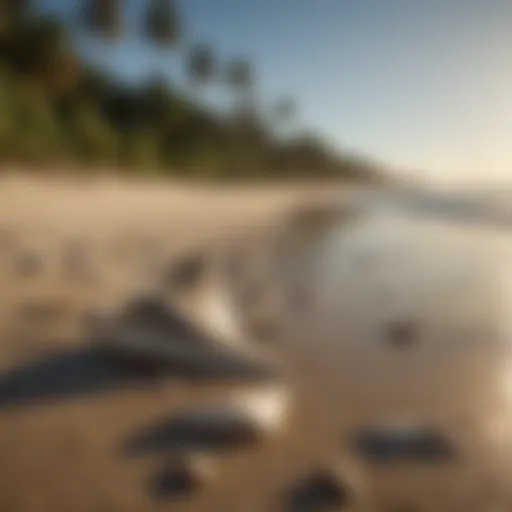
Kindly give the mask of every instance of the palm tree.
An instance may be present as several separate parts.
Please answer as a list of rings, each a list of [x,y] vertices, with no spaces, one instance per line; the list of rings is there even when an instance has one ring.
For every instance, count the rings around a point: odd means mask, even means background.
[[[145,123],[155,127],[163,127],[169,118],[172,99],[169,90],[168,85],[164,77],[159,74],[154,74],[149,80],[143,91],[142,100],[144,107],[145,119]]]
[[[199,88],[206,85],[211,82],[216,73],[216,66],[214,53],[212,48],[209,44],[199,43],[190,48],[186,60],[186,75],[193,95],[198,102],[199,98],[198,99]]]
[[[245,58],[236,58],[227,64],[225,80],[228,86],[233,92],[235,97],[233,115],[233,121],[236,125],[241,126],[246,123],[255,118],[255,107],[253,70],[250,62]]]
[[[280,124],[285,124],[289,123],[294,116],[296,111],[296,104],[291,98],[287,97],[283,97],[276,102],[274,109],[274,117],[276,121]]]
[[[231,61],[228,65],[226,71],[226,80],[229,87],[231,87],[240,98],[243,103],[247,103],[252,99],[250,95],[252,93],[253,79],[253,71],[250,62],[244,58],[238,58]]]
[[[88,29],[110,39],[116,39],[120,34],[122,26],[121,20],[122,16],[120,0],[89,0],[84,3],[85,13],[85,21]]]
[[[272,119],[272,123],[277,133],[284,135],[286,130],[291,127],[291,123],[296,115],[296,103],[289,97],[286,96],[281,98],[275,103],[271,117]]]
[[[207,44],[201,43],[202,44],[197,44],[190,49],[187,61],[187,75],[192,83],[203,85],[211,81],[216,72],[215,65],[215,58],[213,50],[211,46]]]
[[[249,164],[255,161],[250,134],[257,122],[254,101],[254,83],[253,70],[250,62],[245,58],[236,58],[228,63],[226,70],[226,81],[228,86],[233,90],[235,97],[235,103],[233,115],[233,125],[231,137],[232,151],[234,162],[237,167],[244,166],[244,168]]]
[[[181,40],[182,32],[181,21],[177,7],[174,0],[148,0],[148,5],[145,17],[145,25],[146,33],[149,39],[156,44],[170,46],[177,44]]]
[[[24,20],[30,6],[30,0],[0,0],[0,35],[3,36],[9,35],[15,29],[16,25]]]

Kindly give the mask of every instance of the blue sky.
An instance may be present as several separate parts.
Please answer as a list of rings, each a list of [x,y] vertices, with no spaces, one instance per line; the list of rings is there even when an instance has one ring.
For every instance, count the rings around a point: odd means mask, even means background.
[[[186,0],[182,2],[187,40],[210,42],[216,46],[223,61],[238,55],[250,55],[258,72],[263,102],[269,106],[276,97],[289,93],[299,104],[297,123],[320,131],[341,147],[361,152],[403,171],[444,180],[512,179],[512,0]],[[80,40],[81,48],[87,55],[125,79],[136,81],[154,71],[166,73],[172,79],[180,81],[181,71],[178,52],[156,51],[143,42],[135,30],[126,39],[112,48],[89,40]],[[72,16],[76,0],[39,0],[46,8]],[[128,27],[134,27],[144,0],[126,0]],[[209,93],[213,102],[226,100],[219,86]]]

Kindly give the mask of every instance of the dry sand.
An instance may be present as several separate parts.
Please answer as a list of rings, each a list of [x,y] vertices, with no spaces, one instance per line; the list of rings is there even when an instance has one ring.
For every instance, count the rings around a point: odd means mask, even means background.
[[[89,307],[119,299],[131,291],[162,259],[169,258],[189,247],[262,225],[302,198],[339,192],[331,186],[232,186],[220,187],[148,184],[125,184],[109,179],[83,184],[60,180],[38,180],[13,175],[0,181],[0,362],[3,372],[22,363],[44,357],[55,348],[80,343],[80,317]],[[314,437],[307,441],[291,431],[285,441],[275,441],[257,450],[236,453],[223,461],[217,483],[189,499],[167,503],[156,502],[147,492],[147,479],[165,458],[165,453],[146,459],[129,459],[120,454],[119,446],[130,435],[179,406],[184,406],[221,392],[217,388],[172,382],[145,389],[120,391],[97,397],[87,397],[12,410],[0,408],[0,512],[147,512],[155,510],[230,511],[256,512],[278,510],[282,492],[304,469],[328,454],[329,447]],[[91,276],[70,277],[63,274],[62,255],[75,240],[81,240],[93,258]],[[122,242],[127,240],[152,251],[130,258]]]

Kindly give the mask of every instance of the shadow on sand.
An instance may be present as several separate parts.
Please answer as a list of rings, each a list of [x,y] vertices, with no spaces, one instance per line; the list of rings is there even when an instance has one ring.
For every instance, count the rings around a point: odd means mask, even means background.
[[[195,411],[188,413],[183,413],[164,418],[155,424],[145,428],[134,434],[122,447],[122,454],[130,456],[149,455],[155,453],[178,450],[216,451],[224,451],[248,446],[257,440],[258,434],[253,425],[247,419],[231,417],[228,413],[223,417],[221,405],[218,417],[203,417]]]
[[[126,385],[142,385],[153,381],[159,375],[150,368],[126,364],[108,357],[93,348],[86,348],[72,351],[54,353],[41,360],[27,363],[0,375],[0,409],[65,399],[70,399],[84,395],[91,395],[105,393]]]
[[[163,418],[135,432],[121,446],[121,455],[130,458],[142,456],[153,457],[165,457],[166,462],[151,475],[147,482],[148,491],[156,500],[174,500],[189,497],[212,478],[218,463],[224,455],[248,448],[257,444],[261,439],[261,433],[255,420],[234,409],[228,405],[219,405],[211,407],[200,407]]]
[[[99,395],[130,387],[150,386],[161,380],[170,379],[186,380],[192,382],[232,380],[236,382],[267,380],[274,373],[266,367],[238,358],[214,358],[210,361],[202,358],[172,361],[167,359],[163,362],[156,357],[152,360],[146,359],[138,360],[116,354],[111,354],[94,346],[58,352],[48,355],[44,359],[23,364],[0,375],[0,409],[49,403],[61,400],[69,400],[90,395]]]

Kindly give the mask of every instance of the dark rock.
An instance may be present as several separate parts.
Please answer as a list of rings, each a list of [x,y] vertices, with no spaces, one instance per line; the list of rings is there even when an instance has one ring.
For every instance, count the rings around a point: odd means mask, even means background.
[[[398,429],[378,429],[366,429],[355,435],[354,442],[356,452],[366,460],[375,463],[389,463],[398,462],[429,463],[449,462],[457,458],[456,447],[437,430],[422,428]]]
[[[204,461],[199,457],[183,455],[178,455],[175,459],[166,463],[150,480],[149,484],[151,493],[155,498],[165,500],[188,497],[194,492],[199,490],[212,476],[212,467],[209,460]]]
[[[202,407],[166,418],[133,436],[123,448],[126,453],[132,455],[141,455],[147,453],[159,453],[166,450],[174,450],[187,451],[196,450],[213,452],[240,449],[262,441],[269,435],[280,430],[285,421],[288,408],[288,397],[277,389],[255,391],[255,394],[243,393],[227,404],[215,404]]]
[[[353,501],[352,491],[348,484],[337,474],[328,470],[320,470],[302,479],[298,484],[291,492],[288,498],[287,509],[290,512],[339,512],[348,511],[352,505]]]

